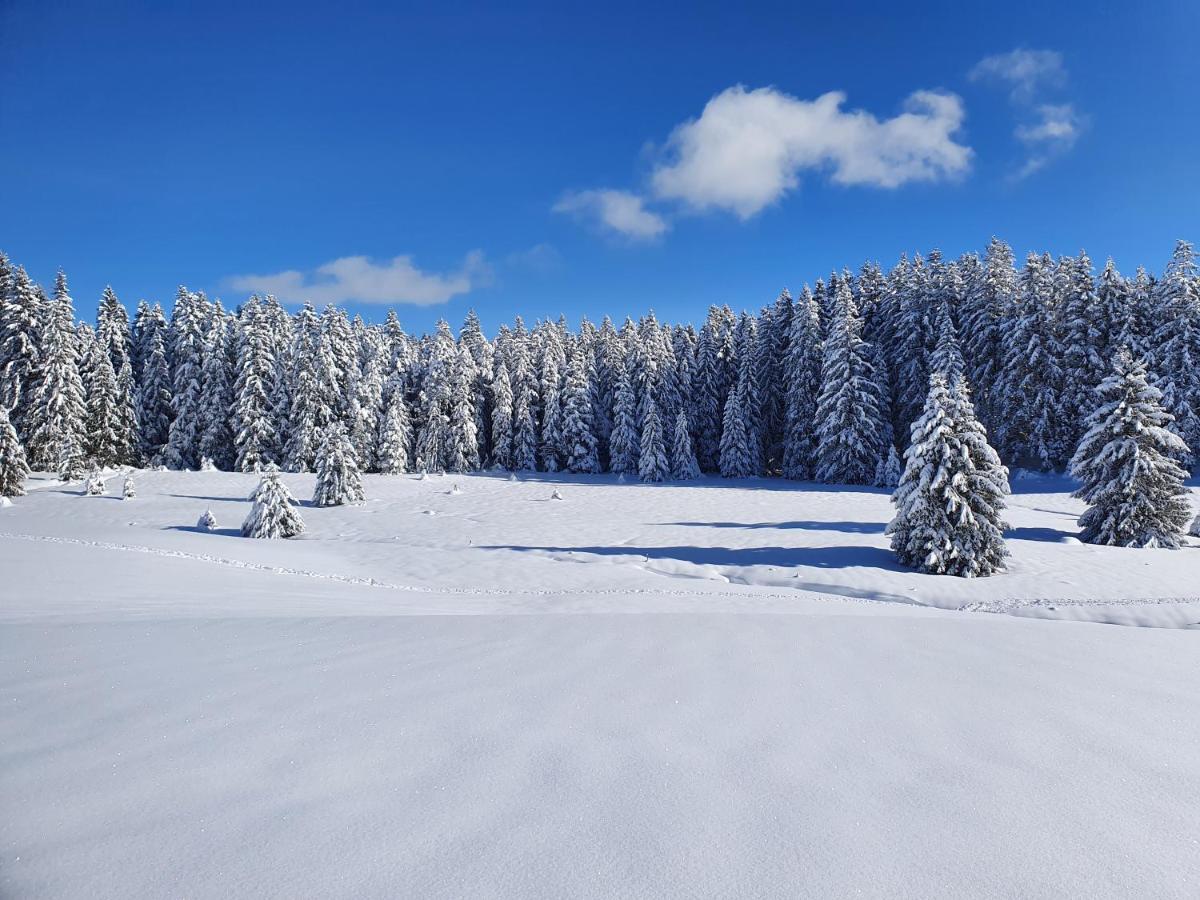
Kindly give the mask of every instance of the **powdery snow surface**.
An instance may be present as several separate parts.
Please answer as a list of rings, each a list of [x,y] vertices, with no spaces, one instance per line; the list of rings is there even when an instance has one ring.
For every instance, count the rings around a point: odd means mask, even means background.
[[[236,538],[256,476],[142,471],[136,500],[85,496],[44,478],[0,514],[0,897],[615,897],[980,896],[1197,897],[1200,884],[1200,600],[1200,540],[1178,551],[1123,551],[1071,543],[1079,508],[1060,479],[1019,479],[1009,507],[1011,572],[976,583],[897,570],[881,531],[891,512],[885,492],[754,481],[644,487],[611,479],[367,476],[364,506],[301,509],[307,532],[291,542]],[[311,497],[312,476],[282,476],[296,497]],[[210,507],[220,527],[209,533],[192,524]],[[1133,629],[1042,617],[1159,626]]]

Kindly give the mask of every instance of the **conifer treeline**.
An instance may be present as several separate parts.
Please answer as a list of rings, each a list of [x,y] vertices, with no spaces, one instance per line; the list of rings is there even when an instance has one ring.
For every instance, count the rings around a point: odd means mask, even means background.
[[[967,377],[975,408],[1006,464],[1048,470],[1065,468],[1099,402],[1095,392],[1122,346],[1144,363],[1183,444],[1200,449],[1200,284],[1193,247],[1181,240],[1159,279],[1141,269],[1126,279],[1108,262],[1097,276],[1089,258],[1030,254],[1018,270],[1009,246],[993,238],[983,255],[904,257],[887,273],[872,263],[829,276],[750,315],[712,306],[702,327],[663,325],[651,312],[635,324],[542,322],[530,329],[518,318],[489,341],[471,312],[456,339],[446,322],[421,338],[406,334],[392,311],[382,325],[368,325],[335,307],[289,313],[272,297],[252,297],[235,312],[181,287],[168,320],[161,306],[141,303],[132,322],[111,288],[101,297],[96,327],[76,322],[65,276],[59,273],[52,298],[0,253],[0,397],[33,468],[76,474],[87,466],[138,465],[259,471],[272,462],[286,470],[312,471],[330,426],[341,426],[359,469],[376,472],[499,469],[623,473],[649,481],[694,477],[698,471],[736,477],[764,474],[841,483],[894,483],[912,422],[923,413],[933,372]],[[1190,469],[1196,462],[1189,449],[1179,460]]]

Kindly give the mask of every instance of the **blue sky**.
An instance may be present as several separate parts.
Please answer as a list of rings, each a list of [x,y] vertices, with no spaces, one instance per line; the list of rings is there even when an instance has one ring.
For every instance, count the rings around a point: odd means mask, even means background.
[[[91,316],[107,282],[131,308],[141,298],[169,302],[180,282],[236,305],[254,288],[339,302],[373,320],[394,305],[409,331],[426,330],[442,315],[456,325],[473,305],[489,330],[513,317],[636,315],[652,307],[666,320],[699,321],[710,302],[753,308],[834,268],[939,247],[949,255],[982,246],[993,232],[1025,250],[1113,256],[1122,269],[1161,268],[1178,236],[1200,241],[1200,116],[1196,115],[1200,5],[1191,0],[1159,3],[852,4],[638,4],[435,5],[104,3],[0,0],[0,247],[45,284],[64,267],[81,315]]]

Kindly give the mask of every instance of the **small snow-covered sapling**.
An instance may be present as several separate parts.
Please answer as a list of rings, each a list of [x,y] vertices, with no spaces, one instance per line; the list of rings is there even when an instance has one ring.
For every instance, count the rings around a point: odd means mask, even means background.
[[[106,494],[106,479],[97,473],[93,472],[86,480],[83,493],[87,496],[100,496]]]
[[[136,499],[137,494],[133,476],[130,474],[125,477],[123,482],[122,495],[124,500]]]
[[[560,501],[564,499],[562,495],[559,490],[555,488],[552,493],[550,499]]]
[[[207,509],[199,519],[196,526],[198,529],[211,532],[217,528],[217,521],[211,509]]]

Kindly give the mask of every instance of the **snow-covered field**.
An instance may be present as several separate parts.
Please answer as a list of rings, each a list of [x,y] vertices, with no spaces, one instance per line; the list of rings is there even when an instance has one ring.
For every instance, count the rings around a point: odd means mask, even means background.
[[[365,506],[301,510],[309,530],[296,541],[251,541],[236,536],[257,478],[233,473],[137,473],[138,498],[92,497],[42,478],[0,518],[0,897],[481,897],[980,896],[1197,897],[1200,886],[1200,541],[1176,552],[1090,547],[1072,539],[1080,506],[1061,479],[1017,479],[1009,507],[1010,572],[978,582],[918,575],[895,566],[882,531],[891,511],[886,493],[769,481],[703,481],[686,487],[618,484],[611,478],[367,477]],[[222,527],[210,534],[192,527],[207,507]],[[312,476],[286,476],[298,498],[311,494]]]

